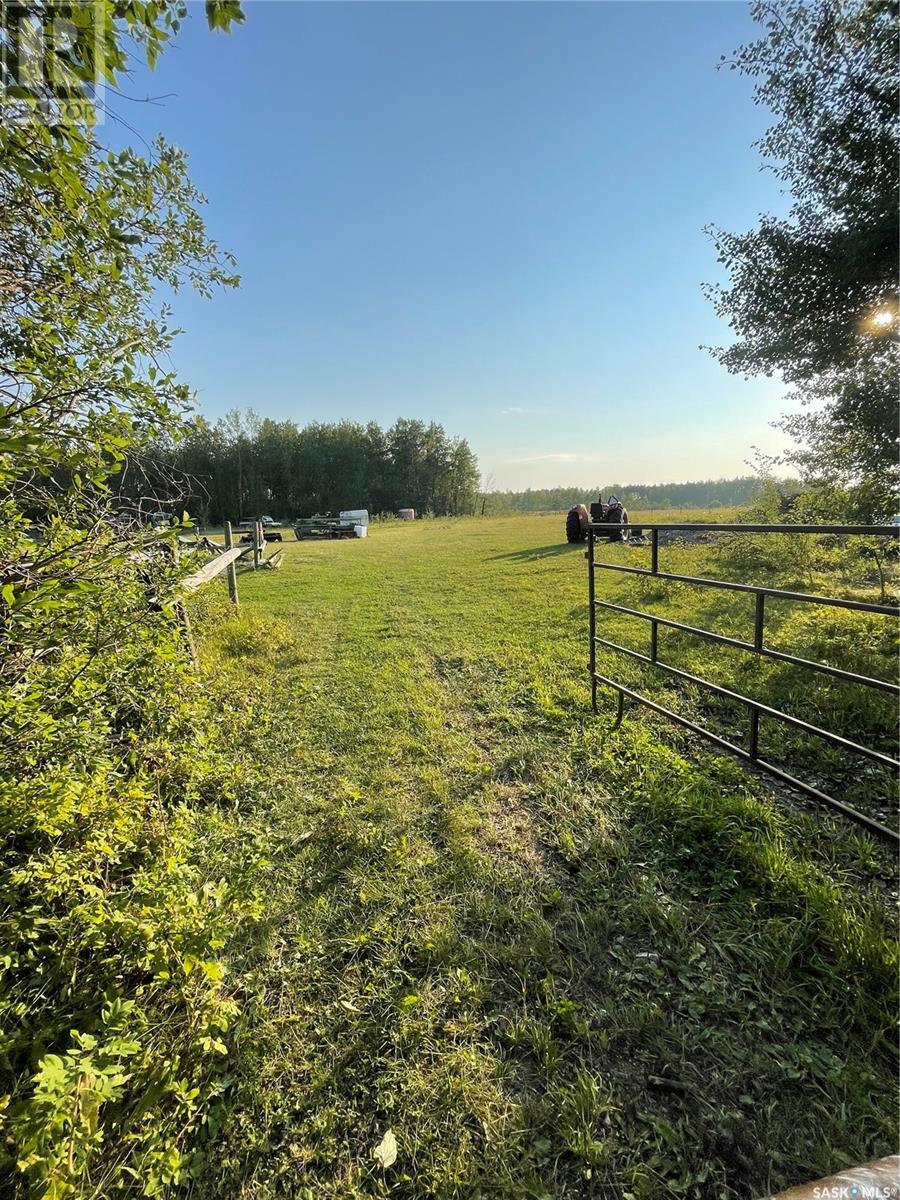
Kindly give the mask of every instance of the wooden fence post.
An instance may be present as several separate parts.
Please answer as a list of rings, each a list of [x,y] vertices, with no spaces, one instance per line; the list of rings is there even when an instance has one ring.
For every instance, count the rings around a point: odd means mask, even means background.
[[[173,607],[177,620],[181,624],[184,640],[192,662],[196,664],[197,660],[197,654],[190,621],[187,609],[181,600],[176,600]],[[181,562],[182,554],[177,531],[172,534],[172,551],[173,561],[176,565]]]
[[[226,574],[230,599],[236,607],[239,603],[238,598],[236,568],[233,562],[226,568]],[[233,540],[232,527],[230,522],[226,521],[224,525],[224,537],[226,550],[233,549]]]
[[[255,521],[253,529],[253,570],[258,569],[260,563],[262,547],[261,544],[262,540],[261,525],[260,521]]]

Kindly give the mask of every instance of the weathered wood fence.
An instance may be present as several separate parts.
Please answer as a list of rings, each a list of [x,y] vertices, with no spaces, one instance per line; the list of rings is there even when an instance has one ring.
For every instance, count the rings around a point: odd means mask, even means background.
[[[255,521],[253,527],[249,543],[235,546],[231,522],[225,522],[224,529],[225,549],[201,568],[187,576],[182,582],[182,591],[190,593],[225,572],[228,585],[229,596],[233,605],[238,605],[238,597],[236,563],[244,556],[252,553],[252,569],[256,570],[265,567],[276,567],[280,565],[283,550],[279,550],[267,560],[263,557],[266,542],[264,528],[261,522]]]

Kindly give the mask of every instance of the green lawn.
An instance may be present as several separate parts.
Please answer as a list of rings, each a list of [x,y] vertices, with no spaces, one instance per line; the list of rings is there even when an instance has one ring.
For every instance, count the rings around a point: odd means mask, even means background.
[[[851,826],[780,805],[733,761],[711,754],[644,709],[630,710],[622,730],[608,733],[615,705],[593,717],[587,684],[586,578],[581,548],[562,543],[562,516],[377,524],[363,541],[287,544],[283,570],[241,576],[239,616],[207,597],[197,619],[205,668],[232,681],[228,717],[242,748],[236,796],[245,843],[264,839],[266,919],[230,951],[230,979],[245,1016],[195,1195],[206,1197],[511,1197],[683,1198],[751,1197],[895,1150],[895,958],[886,903],[885,854]],[[396,1140],[396,1162],[384,1168],[372,1154],[389,1129]],[[647,599],[691,611],[682,592]],[[700,565],[705,549],[670,551]]]

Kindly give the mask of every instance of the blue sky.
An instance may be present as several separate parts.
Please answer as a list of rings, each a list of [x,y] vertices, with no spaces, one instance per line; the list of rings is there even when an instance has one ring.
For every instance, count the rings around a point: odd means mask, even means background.
[[[155,72],[135,71],[123,90],[135,97],[166,97],[151,105],[116,99],[111,106],[144,136],[159,131],[189,151],[192,174],[211,202],[205,212],[212,234],[238,256],[242,288],[208,302],[182,293],[174,305],[183,334],[173,358],[210,419],[236,407],[294,421],[422,417],[469,438],[484,472],[501,487],[692,479],[744,473],[753,444],[772,450],[782,443],[768,423],[784,409],[780,382],[731,378],[699,345],[729,337],[700,292],[718,273],[705,223],[741,230],[785,202],[751,146],[769,120],[753,103],[750,81],[716,67],[719,57],[756,34],[747,6],[738,2],[461,3],[302,3],[296,0],[249,0],[246,24],[227,36],[207,32],[201,3]]]

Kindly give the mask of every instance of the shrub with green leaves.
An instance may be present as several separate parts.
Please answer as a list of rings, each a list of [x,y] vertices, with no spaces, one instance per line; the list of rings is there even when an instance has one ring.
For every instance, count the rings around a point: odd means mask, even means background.
[[[228,769],[217,766],[215,739],[203,735],[215,697],[201,695],[174,611],[179,572],[164,541],[115,518],[119,484],[151,440],[179,434],[191,394],[164,363],[175,334],[154,289],[188,284],[203,293],[236,283],[231,260],[207,235],[182,151],[159,140],[147,154],[105,151],[86,109],[74,122],[48,89],[0,100],[0,762],[0,1192],[38,1196],[98,1195],[123,1187],[153,1195],[191,1169],[185,1148],[215,1102],[216,1077],[238,1007],[222,957],[237,928],[257,913],[257,902],[240,863],[224,877],[217,870],[230,829]],[[183,2],[122,6],[105,0],[71,7],[73,38],[60,65],[74,83],[94,80],[96,35],[105,40],[106,76],[114,83],[136,45],[153,61],[187,12]],[[14,47],[29,23],[49,19],[44,4],[23,4],[2,14],[4,43]],[[227,28],[241,13],[233,0],[207,5],[210,26]]]
[[[227,1034],[238,1011],[222,955],[238,928],[259,913],[251,876],[261,853],[251,844],[236,862],[222,844],[231,834],[231,763],[219,752],[212,696],[202,697],[170,609],[148,616],[145,586],[125,564],[92,592],[92,618],[104,631],[100,651],[71,618],[69,629],[80,637],[45,657],[0,698],[4,776],[0,791],[0,1001],[8,1171],[29,1178],[37,1195],[64,1196],[90,1184],[133,1182],[150,1195],[187,1169],[181,1151],[216,1097],[207,1084],[221,1069]]]

